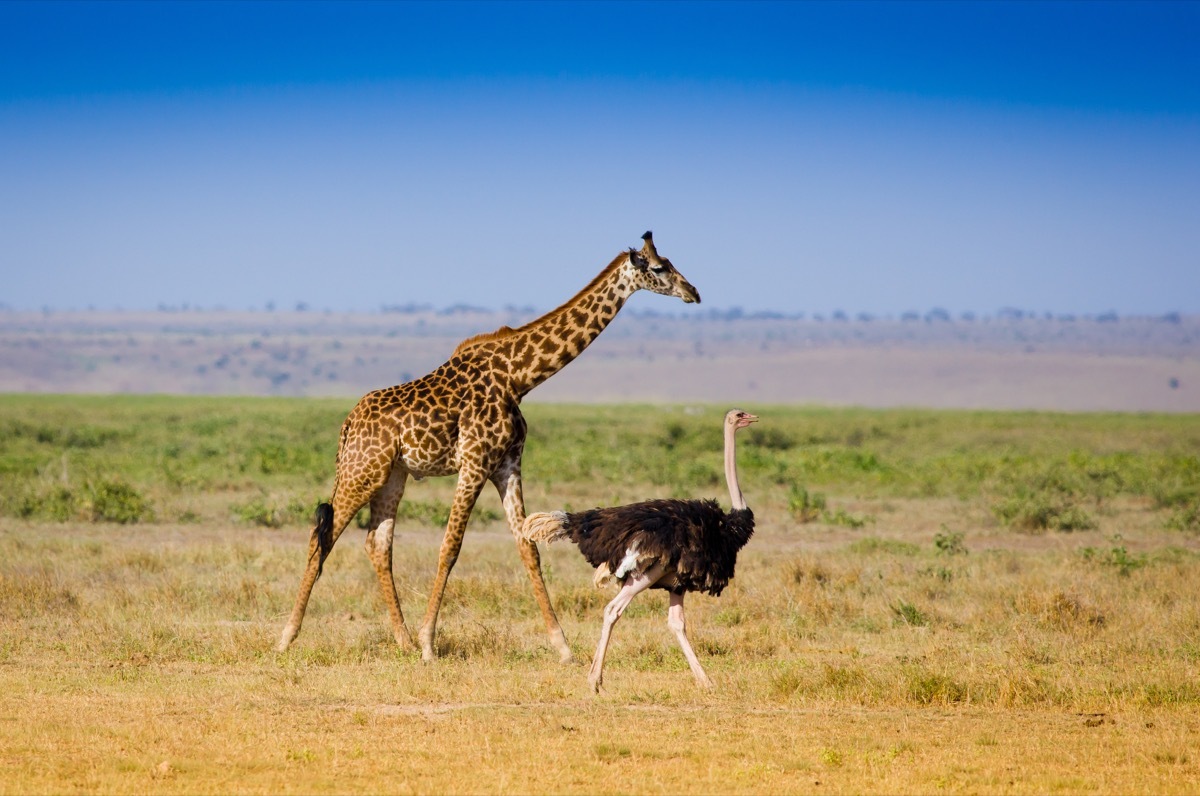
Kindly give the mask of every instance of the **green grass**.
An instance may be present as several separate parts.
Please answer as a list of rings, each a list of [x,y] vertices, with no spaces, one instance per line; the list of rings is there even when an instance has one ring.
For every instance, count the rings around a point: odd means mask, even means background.
[[[739,470],[753,505],[785,506],[794,521],[860,528],[878,520],[873,513],[854,510],[852,502],[934,498],[981,502],[1001,524],[1022,532],[1089,530],[1116,501],[1136,499],[1168,526],[1185,533],[1200,530],[1200,418],[1189,415],[1133,415],[754,407],[765,420],[740,437]],[[307,524],[314,504],[328,497],[340,424],[354,401],[140,396],[40,396],[0,395],[0,514],[36,520],[122,522],[222,520],[272,527]],[[524,469],[528,495],[582,508],[584,504],[625,502],[652,496],[724,495],[718,406],[696,411],[664,406],[588,406],[526,405],[530,427]],[[403,510],[434,526],[444,522],[453,483],[443,479]]]

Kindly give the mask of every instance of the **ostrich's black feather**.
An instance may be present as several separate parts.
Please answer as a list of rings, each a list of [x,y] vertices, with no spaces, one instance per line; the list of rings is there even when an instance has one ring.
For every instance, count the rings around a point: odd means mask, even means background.
[[[678,593],[697,590],[718,596],[734,575],[737,553],[751,537],[754,527],[753,513],[749,508],[725,513],[715,500],[685,500],[661,499],[617,507],[595,509],[566,515],[563,528],[591,565],[597,567],[604,563],[614,574],[631,548],[636,548],[641,559],[652,558],[664,563],[666,575],[675,575],[667,588]]]

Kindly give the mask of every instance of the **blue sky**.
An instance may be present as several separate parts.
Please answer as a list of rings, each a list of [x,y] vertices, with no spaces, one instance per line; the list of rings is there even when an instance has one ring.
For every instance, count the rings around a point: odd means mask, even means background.
[[[712,306],[793,312],[895,313],[933,308],[988,313],[1005,306],[1052,313],[1200,311],[1200,4],[1192,3],[364,3],[5,3],[0,3],[0,303],[15,308],[295,305],[355,311],[408,303],[550,307],[568,297],[646,229]],[[659,297],[638,297],[639,308],[693,312]]]

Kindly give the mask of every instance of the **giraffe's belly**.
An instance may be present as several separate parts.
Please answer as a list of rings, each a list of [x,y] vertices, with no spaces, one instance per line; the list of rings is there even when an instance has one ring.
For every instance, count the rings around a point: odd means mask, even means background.
[[[402,445],[397,460],[412,476],[418,479],[429,477],[438,477],[456,474],[459,470],[459,462],[457,454],[453,447],[431,450],[417,446]]]

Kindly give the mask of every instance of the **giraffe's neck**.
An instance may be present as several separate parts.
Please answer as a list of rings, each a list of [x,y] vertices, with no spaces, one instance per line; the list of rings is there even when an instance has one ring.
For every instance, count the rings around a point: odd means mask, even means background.
[[[569,364],[606,328],[636,288],[625,273],[624,264],[628,255],[619,256],[587,286],[565,304],[505,336],[503,345],[499,350],[508,357],[510,382],[515,393],[521,397]]]

